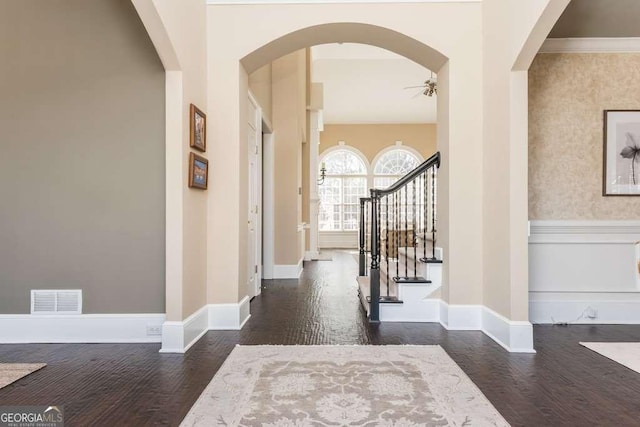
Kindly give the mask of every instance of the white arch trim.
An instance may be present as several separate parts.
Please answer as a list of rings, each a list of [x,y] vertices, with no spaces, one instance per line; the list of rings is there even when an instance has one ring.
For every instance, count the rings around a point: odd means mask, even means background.
[[[389,0],[207,0],[207,4],[212,5],[245,5],[268,4],[323,4],[346,3],[389,3]],[[480,2],[483,0],[403,0],[402,3],[473,3]]]
[[[421,164],[425,160],[421,153],[412,147],[399,144],[395,144],[385,148],[378,152],[374,158],[371,164],[372,172],[373,173],[375,169],[375,166],[381,157],[388,152],[395,150],[403,150],[408,152],[414,155],[419,161]]]
[[[351,152],[360,158],[360,159],[364,164],[368,175],[372,174],[372,166],[366,157],[361,151],[354,147],[345,144],[343,145],[336,145],[326,149],[320,154],[319,159],[319,164],[322,164],[326,156],[332,153],[332,152],[344,150]]]

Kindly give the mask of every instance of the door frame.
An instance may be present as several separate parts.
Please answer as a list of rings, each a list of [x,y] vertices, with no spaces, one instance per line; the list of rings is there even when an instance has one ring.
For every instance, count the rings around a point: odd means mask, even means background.
[[[266,121],[263,116],[262,180],[262,241],[263,256],[262,261],[262,271],[264,279],[274,279],[275,251],[275,198],[274,194],[275,186],[274,174],[275,144],[275,136],[272,130],[271,124]]]
[[[262,174],[262,148],[263,118],[262,109],[251,91],[248,91],[249,109],[253,108],[256,116],[248,118],[247,124],[255,128],[255,142],[256,150],[255,154],[256,158],[256,169],[253,175],[255,181],[252,183],[250,179],[251,175],[248,168],[248,197],[250,200],[252,192],[251,187],[255,185],[256,192],[255,232],[255,247],[250,247],[250,240],[247,241],[247,249],[248,253],[254,252],[254,260],[256,267],[254,289],[249,289],[250,279],[247,283],[247,292],[250,297],[256,296],[261,293],[262,265],[262,213],[263,209],[262,196],[263,181]],[[249,199],[247,205],[249,209],[248,215],[252,215],[251,210],[255,209]],[[250,154],[248,146],[247,167],[250,168]]]

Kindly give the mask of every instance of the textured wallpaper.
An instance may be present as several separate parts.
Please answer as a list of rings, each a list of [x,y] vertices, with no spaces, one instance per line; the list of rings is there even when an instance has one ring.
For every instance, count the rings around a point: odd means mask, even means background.
[[[603,161],[603,109],[640,109],[640,54],[538,54],[529,72],[529,218],[533,220],[640,220],[640,197],[602,197]]]

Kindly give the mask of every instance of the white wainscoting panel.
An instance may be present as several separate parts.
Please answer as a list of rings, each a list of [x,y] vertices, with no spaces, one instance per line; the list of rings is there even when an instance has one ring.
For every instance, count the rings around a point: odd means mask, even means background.
[[[640,238],[640,221],[532,221],[529,243],[529,292],[530,320],[535,323],[640,323],[640,311],[638,307],[640,296],[638,261],[635,244]]]

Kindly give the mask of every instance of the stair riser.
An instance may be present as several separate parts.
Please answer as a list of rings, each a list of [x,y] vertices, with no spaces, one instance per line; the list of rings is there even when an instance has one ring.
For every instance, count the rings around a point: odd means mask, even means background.
[[[433,285],[440,286],[442,283],[442,264],[437,264],[417,263],[417,275],[425,278],[431,281]],[[386,285],[387,282],[386,267],[381,265],[380,277],[381,283]],[[389,264],[390,270],[389,278],[392,281],[396,274],[395,265]],[[400,269],[400,275],[404,277],[404,264]],[[409,273],[412,277],[414,269],[410,268]]]

